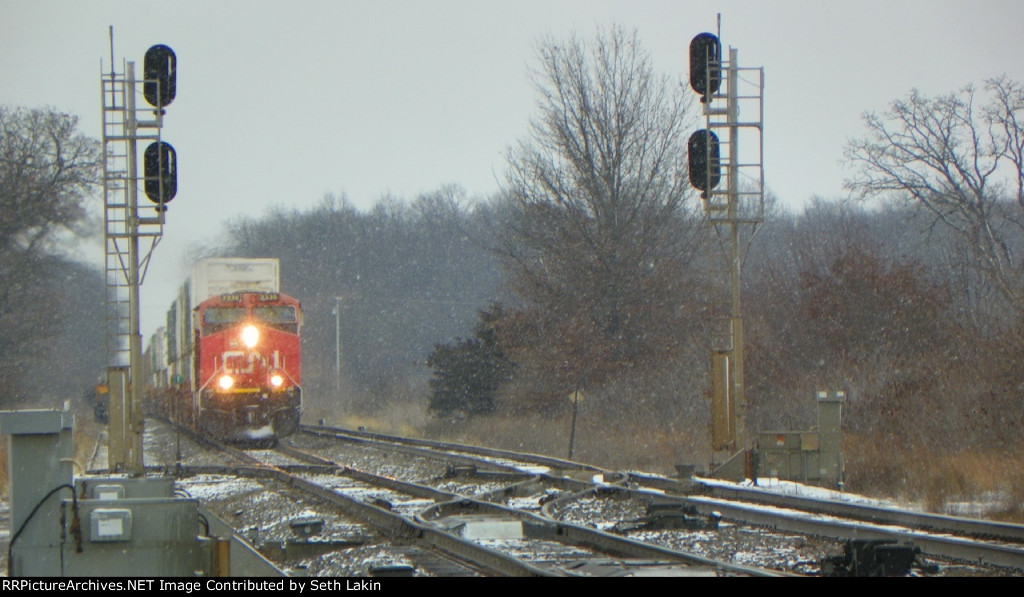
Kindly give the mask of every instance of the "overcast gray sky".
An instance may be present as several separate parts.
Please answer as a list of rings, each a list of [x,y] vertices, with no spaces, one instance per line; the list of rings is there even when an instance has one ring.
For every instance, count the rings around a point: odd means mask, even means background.
[[[472,198],[496,192],[504,167],[504,150],[525,134],[537,99],[527,75],[538,36],[593,35],[597,27],[614,23],[637,31],[658,70],[686,79],[688,41],[700,31],[714,31],[721,13],[723,46],[737,48],[740,67],[765,67],[765,181],[786,205],[798,208],[814,196],[839,197],[846,172],[839,161],[846,138],[862,134],[861,113],[881,110],[914,87],[931,96],[1000,75],[1024,82],[1024,3],[1017,0],[865,0],[847,1],[517,0],[510,2],[470,0],[290,0],[163,0],[0,0],[0,104],[29,107],[50,106],[80,116],[82,132],[100,137],[100,74],[110,66],[108,27],[114,26],[115,60],[141,62],[146,49],[157,42],[172,46],[178,57],[177,97],[168,110],[162,137],[177,148],[180,189],[169,210],[166,231],[142,291],[144,333],[160,324],[174,288],[187,276],[187,248],[215,239],[224,222],[238,216],[261,216],[274,206],[310,208],[328,192],[345,193],[357,207],[369,207],[386,193],[406,200],[450,182],[462,185]],[[96,262],[102,262],[102,245],[95,244]]]

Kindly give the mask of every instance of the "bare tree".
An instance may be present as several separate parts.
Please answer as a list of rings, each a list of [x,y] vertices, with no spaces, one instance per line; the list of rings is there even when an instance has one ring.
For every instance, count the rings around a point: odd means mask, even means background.
[[[52,256],[55,233],[59,230],[81,232],[86,213],[82,204],[99,178],[100,158],[99,143],[77,132],[77,118],[48,109],[8,108],[0,105],[0,361],[7,364],[0,372],[0,385],[8,389],[6,400],[24,391],[31,378],[31,368],[45,362],[58,362],[68,363],[76,357],[69,355],[46,358],[54,351],[55,341],[64,330],[62,302],[75,296],[89,296],[84,289],[69,283],[69,272],[76,272],[75,281],[86,282],[88,275]]]
[[[100,150],[98,142],[77,132],[77,117],[45,109],[10,109],[0,105],[0,250],[14,250],[33,251],[52,236],[57,229],[74,229],[86,216],[81,204],[99,178]]]
[[[679,304],[679,272],[691,258],[701,230],[686,172],[686,139],[697,123],[689,94],[675,79],[656,75],[636,33],[614,27],[585,42],[577,37],[562,41],[546,38],[539,43],[534,83],[541,99],[528,137],[509,150],[505,192],[509,204],[498,246],[514,289],[543,321],[539,329],[573,335],[575,344],[587,344],[587,350],[563,350],[563,358],[575,353],[631,365],[666,332],[666,321],[658,317]],[[569,363],[569,377],[586,375],[584,363]]]
[[[992,97],[982,108],[976,107],[976,91],[971,85],[949,95],[929,99],[914,89],[905,100],[894,101],[885,115],[865,114],[864,119],[868,132],[866,137],[851,141],[846,149],[846,158],[858,167],[856,176],[846,184],[860,198],[873,198],[892,193],[922,205],[934,216],[934,224],[948,226],[965,244],[972,255],[974,264],[1004,300],[1019,312],[1024,310],[1024,272],[1016,252],[1021,250],[1024,225],[1024,89],[1020,84],[1003,77],[987,81],[984,88]]]

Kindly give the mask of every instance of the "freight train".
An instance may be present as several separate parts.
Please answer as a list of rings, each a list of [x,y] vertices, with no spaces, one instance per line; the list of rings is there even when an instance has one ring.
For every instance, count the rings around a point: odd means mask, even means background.
[[[220,439],[247,441],[273,442],[296,431],[299,424],[302,397],[300,335],[302,312],[299,300],[279,292],[279,261],[274,259],[217,258],[200,260],[192,269],[192,275],[178,293],[167,314],[167,324],[153,336],[148,350],[150,390],[147,399],[152,413]]]

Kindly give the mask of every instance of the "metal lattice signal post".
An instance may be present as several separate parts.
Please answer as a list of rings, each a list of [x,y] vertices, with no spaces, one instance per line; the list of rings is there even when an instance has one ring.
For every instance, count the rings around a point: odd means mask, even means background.
[[[163,108],[138,107],[136,101],[140,83],[149,89],[167,87],[166,77],[141,81],[135,80],[135,64],[126,62],[122,75],[114,69],[112,34],[111,30],[111,71],[102,76],[103,168],[106,310],[106,347],[109,394],[108,468],[141,475],[144,471],[142,449],[143,418],[142,407],[142,359],[139,305],[139,287],[145,275],[152,252],[163,234],[165,203],[173,197],[173,188],[169,193],[165,181],[173,180],[174,166],[169,173],[165,166],[175,161],[172,148],[170,156],[156,155],[156,216],[140,218],[138,200],[140,180],[149,186],[153,181],[141,179],[138,174],[137,145],[139,140],[152,140],[159,145]],[[166,95],[158,91],[159,103],[170,103]],[[171,53],[171,86],[173,99],[173,53]],[[143,255],[140,242],[149,244]],[[154,170],[147,160],[146,171]],[[147,196],[153,198],[147,185]]]
[[[710,269],[711,279],[712,351],[713,449],[718,450],[744,450],[748,445],[744,380],[743,329],[741,303],[741,274],[743,261],[755,232],[764,219],[763,118],[764,68],[739,68],[737,58],[737,50],[730,48],[728,61],[721,60],[721,47],[717,36],[703,32],[691,42],[691,85],[701,94],[706,128],[691,137],[690,152],[691,182],[702,191],[703,205],[711,238]],[[741,131],[751,131],[757,134],[757,141],[741,153],[739,140]],[[757,115],[753,120],[740,120],[740,113]],[[726,184],[724,190],[716,190],[723,173]]]

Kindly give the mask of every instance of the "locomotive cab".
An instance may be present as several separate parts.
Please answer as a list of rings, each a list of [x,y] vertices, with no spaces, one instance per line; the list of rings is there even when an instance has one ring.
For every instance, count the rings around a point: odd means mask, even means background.
[[[197,391],[197,422],[205,432],[236,440],[270,440],[292,434],[298,428],[301,403],[300,339],[301,311],[299,302],[289,296],[274,292],[235,292],[206,299],[195,310]]]

